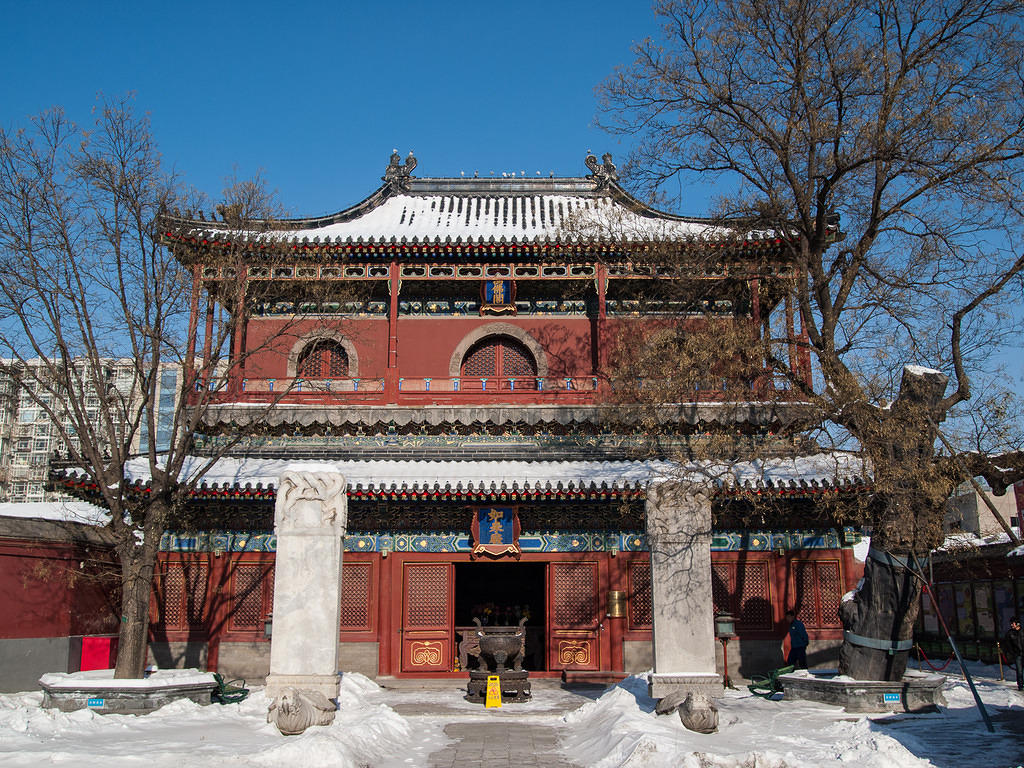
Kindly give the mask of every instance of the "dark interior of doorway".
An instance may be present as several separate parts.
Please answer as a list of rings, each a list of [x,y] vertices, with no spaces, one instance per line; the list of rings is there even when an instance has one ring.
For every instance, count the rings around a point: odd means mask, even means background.
[[[546,669],[545,641],[546,637],[545,625],[546,617],[545,563],[456,563],[455,568],[455,626],[471,626],[475,617],[490,625],[519,623],[516,616],[528,611],[526,646],[524,668],[533,671],[542,671]]]

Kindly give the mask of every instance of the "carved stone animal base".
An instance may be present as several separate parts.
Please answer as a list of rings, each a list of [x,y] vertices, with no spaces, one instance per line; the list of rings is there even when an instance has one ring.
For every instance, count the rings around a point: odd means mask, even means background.
[[[922,673],[908,669],[901,681],[883,681],[836,679],[803,671],[783,675],[778,678],[784,689],[784,700],[808,700],[845,707],[846,712],[913,712],[918,713],[937,712],[939,707],[946,705],[942,690],[946,677],[942,675]]]
[[[503,703],[510,702],[524,702],[531,699],[531,685],[528,679],[528,671],[505,671],[499,674]],[[486,703],[487,677],[496,673],[472,669],[465,699],[475,703]]]
[[[659,715],[668,714],[677,709],[683,725],[690,730],[701,733],[709,734],[718,731],[719,715],[717,707],[707,696],[692,691],[685,694],[677,693],[658,700],[656,710]]]
[[[318,691],[290,688],[286,688],[274,699],[269,708],[266,722],[273,722],[283,735],[297,735],[303,733],[308,727],[329,725],[334,721],[337,705]]]
[[[678,696],[678,702],[685,700],[686,694],[690,692],[700,693],[711,699],[721,697],[724,691],[722,676],[715,673],[653,673],[648,678],[648,692],[651,697],[658,700],[672,696]]]
[[[327,699],[336,699],[339,691],[340,677],[337,673],[324,675],[308,674],[277,674],[271,673],[267,678],[265,692],[268,699],[275,699],[288,689],[306,690],[319,692]]]

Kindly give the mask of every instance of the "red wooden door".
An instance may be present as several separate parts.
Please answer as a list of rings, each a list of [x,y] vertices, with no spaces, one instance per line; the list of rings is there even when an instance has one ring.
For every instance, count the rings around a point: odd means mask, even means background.
[[[401,672],[447,672],[452,669],[453,597],[454,578],[452,563],[405,563],[403,570],[403,592],[401,638]]]
[[[574,561],[570,562],[553,562],[550,566],[549,597],[549,670],[588,671],[601,669],[601,630],[599,562]]]

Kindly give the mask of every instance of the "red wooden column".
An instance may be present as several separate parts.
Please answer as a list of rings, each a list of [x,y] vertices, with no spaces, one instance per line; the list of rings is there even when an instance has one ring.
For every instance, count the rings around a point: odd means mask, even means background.
[[[787,337],[789,341],[788,348],[788,361],[791,371],[795,376],[799,375],[801,363],[798,356],[796,340],[793,299],[791,294],[787,293],[784,300],[786,328]]]
[[[401,595],[395,595],[393,587],[393,574],[396,558],[381,556],[379,567],[380,580],[378,596],[378,640],[379,644],[378,659],[378,676],[393,676],[395,672],[395,666],[393,660],[394,635],[397,631],[392,621],[395,602],[401,603]]]
[[[242,380],[244,376],[244,366],[245,341],[247,317],[246,308],[246,292],[247,270],[244,265],[240,271],[238,289],[233,309],[231,349],[228,388],[228,392],[232,395],[236,395],[242,391]]]
[[[605,620],[610,646],[610,658],[611,672],[624,672],[624,657],[623,646],[626,616],[616,617],[608,615]],[[613,555],[608,557],[608,591],[616,591],[627,592],[627,583],[626,564],[623,559]],[[609,611],[611,607],[609,603],[608,607]],[[624,600],[625,605],[629,604]]]
[[[596,271],[598,311],[596,319],[593,324],[592,343],[594,351],[593,360],[596,374],[603,377],[606,373],[607,355],[606,343],[607,327],[607,305],[606,301],[607,283],[607,266],[603,263],[597,263]],[[599,383],[599,388],[603,393],[605,385],[603,381]]]
[[[388,320],[388,348],[387,367],[385,377],[385,389],[386,401],[393,404],[397,403],[398,395],[397,342],[397,330],[399,297],[400,283],[398,262],[392,261],[389,267],[389,286],[390,300]]]
[[[186,379],[185,384],[186,392],[194,391],[195,375],[195,364],[197,341],[199,297],[201,290],[201,266],[197,263],[193,268],[193,276],[190,300],[190,308],[185,366]]]
[[[208,387],[210,376],[210,372],[209,368],[211,363],[213,327],[214,323],[214,299],[211,291],[207,289],[206,315],[205,322],[205,333],[203,347],[203,355],[202,368],[203,372],[202,383],[204,387]]]

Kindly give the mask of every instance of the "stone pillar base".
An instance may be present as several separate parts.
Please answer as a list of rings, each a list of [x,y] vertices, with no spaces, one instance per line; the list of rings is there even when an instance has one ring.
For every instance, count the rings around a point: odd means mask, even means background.
[[[679,696],[680,700],[684,699],[687,693],[692,692],[703,694],[710,699],[721,698],[724,694],[723,677],[716,673],[653,673],[648,678],[648,692],[650,697],[658,700],[671,696]]]
[[[272,674],[267,677],[265,694],[269,700],[276,699],[285,688],[293,688],[301,690],[308,690],[320,692],[328,699],[337,699],[339,692],[340,677],[337,673],[332,675],[298,674],[294,675]]]

